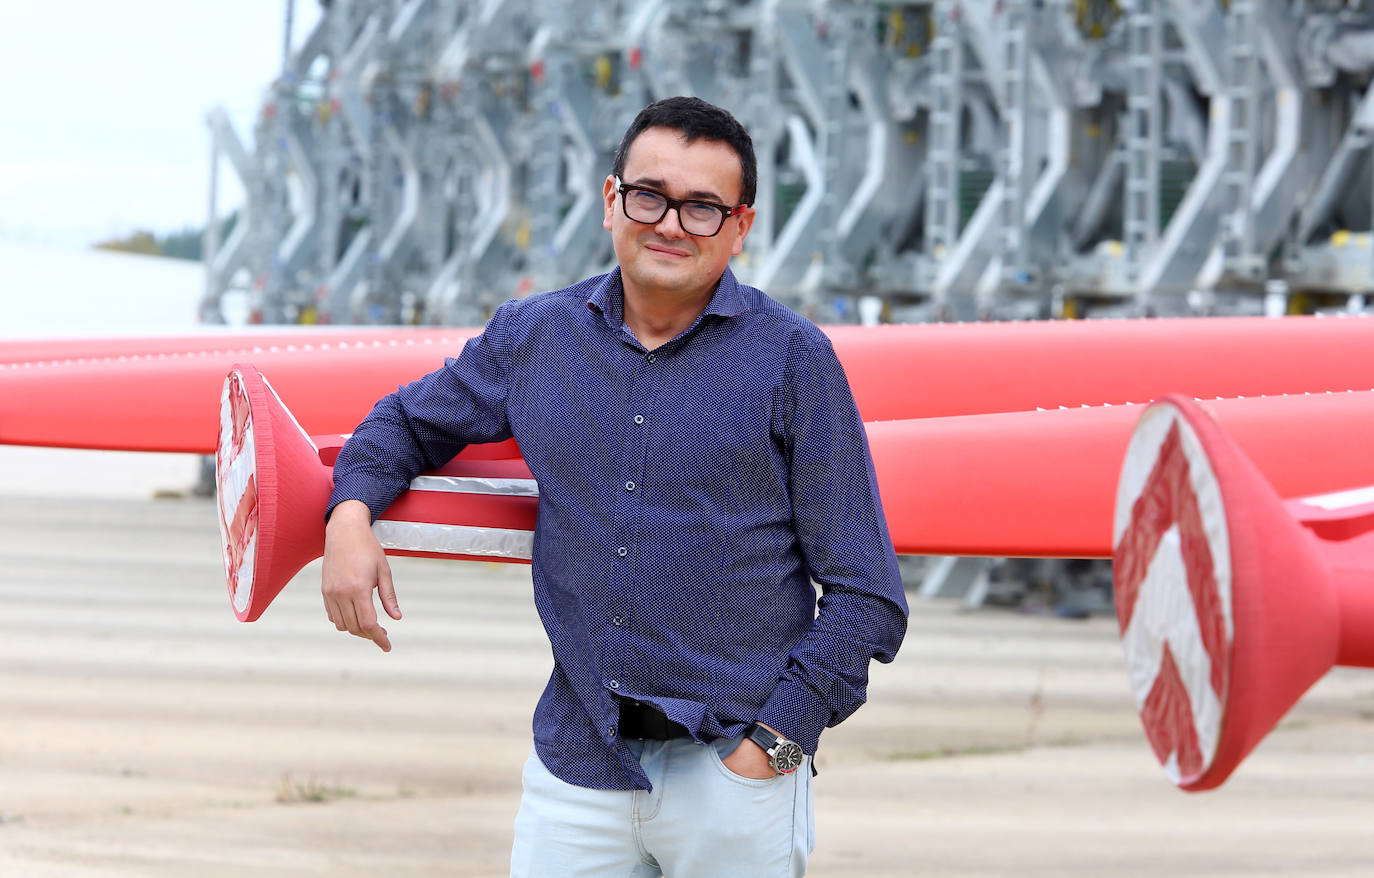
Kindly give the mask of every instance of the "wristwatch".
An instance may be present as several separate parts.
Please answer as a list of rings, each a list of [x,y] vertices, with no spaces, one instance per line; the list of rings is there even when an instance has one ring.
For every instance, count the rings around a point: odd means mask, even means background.
[[[746,736],[765,751],[768,755],[771,767],[779,774],[785,775],[794,772],[800,766],[805,755],[801,745],[785,738],[756,723],[752,723],[746,730]]]

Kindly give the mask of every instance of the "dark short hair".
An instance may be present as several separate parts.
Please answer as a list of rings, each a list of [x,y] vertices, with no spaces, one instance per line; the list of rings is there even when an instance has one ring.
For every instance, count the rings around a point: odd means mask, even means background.
[[[749,205],[754,203],[757,184],[757,166],[752,140],[738,120],[726,110],[695,97],[677,96],[663,99],[646,106],[636,117],[627,130],[614,156],[613,173],[622,178],[630,147],[639,135],[649,128],[662,127],[677,131],[688,144],[702,140],[726,143],[736,154],[741,164],[741,194],[739,203]]]

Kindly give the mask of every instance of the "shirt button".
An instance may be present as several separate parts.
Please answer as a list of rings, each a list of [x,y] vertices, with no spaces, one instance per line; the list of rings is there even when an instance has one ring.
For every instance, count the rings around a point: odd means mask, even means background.
[[[613,690],[617,690],[620,688],[620,684],[618,680],[612,679],[607,682],[607,687]]]
[[[607,728],[606,734],[608,738],[614,738],[617,736],[618,730],[617,726],[612,725]]]
[[[628,551],[626,547],[619,547],[617,550],[617,554],[622,557],[626,556]]]
[[[651,353],[647,355],[647,361],[652,364],[656,362],[656,355]]]
[[[625,618],[621,615],[616,615],[612,617],[612,621],[613,625],[618,627],[623,626],[625,622]]]
[[[634,423],[638,424],[642,424],[644,421],[644,417],[638,414],[634,416]]]
[[[626,481],[625,487],[627,491],[634,491],[636,486],[635,482],[631,481]]]

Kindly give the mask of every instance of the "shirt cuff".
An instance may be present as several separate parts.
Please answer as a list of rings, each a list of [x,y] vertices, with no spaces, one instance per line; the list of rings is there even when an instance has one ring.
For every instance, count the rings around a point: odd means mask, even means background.
[[[360,485],[361,479],[355,477],[348,486],[335,486],[327,505],[324,518],[327,523],[335,507],[346,500],[356,499],[368,506],[371,513],[371,523],[374,523],[389,506],[392,501],[376,499],[386,494],[379,486],[371,483]]]
[[[786,738],[799,744],[806,753],[814,756],[821,732],[829,725],[833,715],[833,711],[822,696],[805,683],[784,676],[756,717],[756,721],[770,727]]]

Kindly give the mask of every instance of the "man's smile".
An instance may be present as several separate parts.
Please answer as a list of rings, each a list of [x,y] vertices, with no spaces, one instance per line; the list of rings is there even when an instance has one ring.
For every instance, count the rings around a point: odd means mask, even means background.
[[[691,256],[690,252],[681,249],[675,248],[663,243],[650,241],[645,243],[644,248],[658,255],[673,258],[686,258]]]

